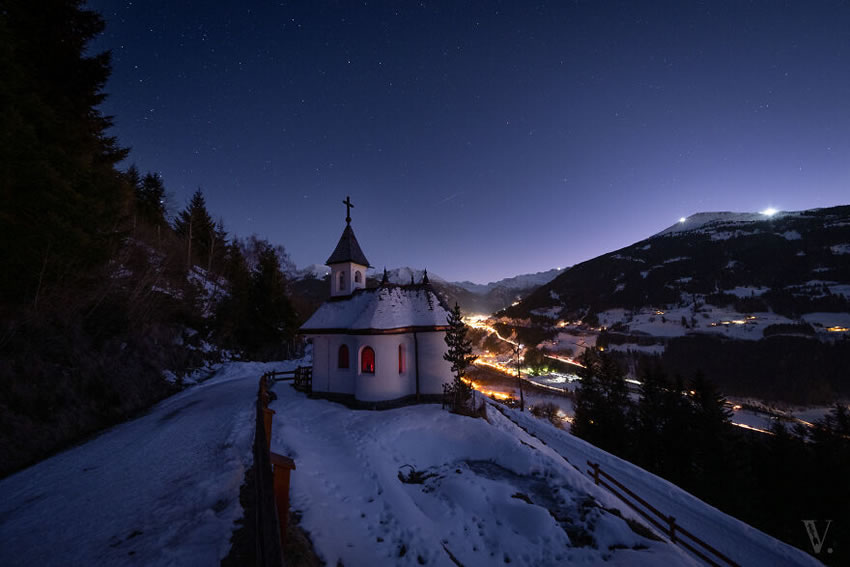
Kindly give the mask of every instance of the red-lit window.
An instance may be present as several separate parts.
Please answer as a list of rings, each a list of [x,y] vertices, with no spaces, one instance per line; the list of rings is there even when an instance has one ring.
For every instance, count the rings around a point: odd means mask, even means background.
[[[361,354],[361,373],[375,374],[375,354],[372,348],[367,346],[363,350]]]
[[[405,352],[405,347],[401,343],[398,347],[398,371],[400,374],[405,372],[406,367]]]
[[[338,368],[343,369],[349,369],[349,350],[347,345],[341,345],[338,352]]]

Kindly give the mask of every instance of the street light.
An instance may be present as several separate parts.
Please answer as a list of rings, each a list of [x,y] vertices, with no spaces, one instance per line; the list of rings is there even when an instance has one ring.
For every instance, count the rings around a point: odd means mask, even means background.
[[[518,387],[520,395],[520,408],[524,413],[524,398],[522,386],[521,373],[521,354],[522,344],[517,343],[515,347],[516,361],[516,370]]]

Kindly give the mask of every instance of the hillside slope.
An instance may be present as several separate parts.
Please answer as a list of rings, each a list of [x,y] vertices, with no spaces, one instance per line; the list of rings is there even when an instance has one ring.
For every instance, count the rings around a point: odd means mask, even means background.
[[[790,317],[812,312],[847,312],[850,308],[850,205],[753,219],[748,216],[711,213],[709,223],[695,215],[699,222],[689,229],[690,219],[645,240],[574,266],[530,295],[521,305],[508,310],[509,315],[528,316],[532,309],[558,307],[564,316],[573,318],[614,308],[637,309],[646,306],[663,306],[693,303],[694,294],[714,305],[740,304],[741,312],[772,310]]]
[[[689,376],[699,367],[730,394],[753,395],[802,403],[822,403],[850,393],[846,372],[850,358],[850,206],[768,215],[756,213],[701,213],[630,246],[573,266],[503,314],[519,324],[544,328],[554,340],[548,345],[556,349],[559,343],[595,344],[624,352],[662,355],[669,370]]]

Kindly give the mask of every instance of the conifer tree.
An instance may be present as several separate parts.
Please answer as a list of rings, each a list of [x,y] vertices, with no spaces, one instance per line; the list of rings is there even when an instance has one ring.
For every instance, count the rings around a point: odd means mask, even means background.
[[[196,262],[204,266],[208,265],[210,252],[213,247],[212,243],[215,233],[215,225],[207,209],[202,190],[197,189],[186,208],[180,212],[175,220],[175,231],[185,239],[187,248],[187,267]]]
[[[251,306],[252,290],[252,274],[237,242],[227,245],[224,262],[223,275],[228,283],[228,292],[218,305],[215,318],[216,322],[215,328],[222,345],[230,349],[242,350],[248,342],[248,337],[250,333],[250,320],[253,315],[253,310]]]
[[[459,306],[456,302],[448,315],[447,322],[449,326],[446,332],[444,340],[448,348],[442,357],[451,364],[451,370],[454,376],[453,380],[447,391],[453,398],[454,411],[467,409],[473,389],[467,384],[463,380],[467,367],[476,360],[477,356],[472,354],[472,343],[466,336],[467,328],[463,321]]]
[[[255,339],[258,349],[262,352],[280,352],[285,342],[294,336],[296,317],[288,297],[286,281],[281,271],[277,254],[272,246],[268,245],[260,252],[258,264],[252,275],[252,296],[253,312],[255,320]]]
[[[60,279],[71,280],[87,277],[93,267],[103,265],[117,246],[121,216],[129,203],[129,189],[114,165],[127,154],[106,132],[112,121],[96,109],[106,96],[101,92],[110,71],[109,54],[86,55],[89,42],[103,30],[104,22],[97,13],[81,8],[81,2],[72,0],[47,0],[37,5],[21,1],[4,2],[0,11],[0,129],[0,241],[0,256],[5,260],[0,275],[0,296],[5,304],[37,304],[38,293]]]
[[[574,408],[574,419],[570,429],[573,434],[592,443],[598,443],[600,436],[598,432],[600,427],[599,422],[599,408],[602,402],[601,387],[597,378],[601,370],[601,361],[598,353],[595,349],[587,348],[578,359],[582,365],[578,371],[580,381],[576,393]]]
[[[693,410],[686,396],[683,378],[677,374],[664,397],[664,411],[666,418],[662,427],[662,443],[665,449],[664,458],[662,465],[662,475],[676,484],[685,487],[690,486],[692,477],[692,465],[693,445],[692,441],[693,427]]]
[[[166,225],[165,190],[161,176],[148,172],[140,181],[135,188],[137,212],[142,219],[153,227]]]
[[[692,441],[694,454],[693,458],[695,482],[706,488],[705,493],[711,496],[722,494],[726,488],[721,480],[728,475],[724,474],[728,465],[727,453],[730,447],[729,422],[731,411],[726,408],[726,400],[711,381],[707,379],[701,371],[697,371],[690,387],[693,427],[694,433]]]
[[[635,427],[637,441],[640,451],[636,455],[638,461],[647,469],[656,472],[660,470],[664,449],[661,439],[661,434],[665,424],[666,416],[664,403],[667,390],[669,386],[662,370],[657,362],[647,363],[641,370],[641,382]]]
[[[580,370],[581,383],[576,395],[575,419],[571,428],[574,434],[604,449],[619,454],[623,454],[628,434],[627,413],[629,409],[628,392],[622,371],[610,355],[587,348],[581,359],[585,367]]]

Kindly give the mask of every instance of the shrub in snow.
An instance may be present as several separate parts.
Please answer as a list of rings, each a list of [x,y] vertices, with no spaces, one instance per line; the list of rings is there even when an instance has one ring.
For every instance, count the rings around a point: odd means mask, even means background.
[[[563,430],[563,420],[557,415],[560,409],[558,405],[549,402],[533,406],[530,411],[536,417],[542,419],[546,419],[556,427]]]

